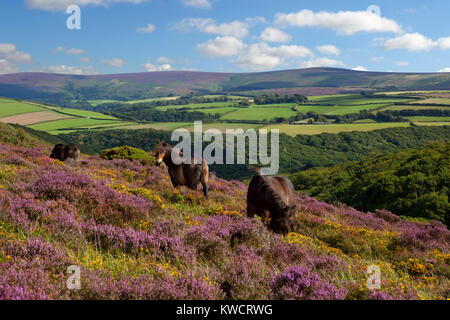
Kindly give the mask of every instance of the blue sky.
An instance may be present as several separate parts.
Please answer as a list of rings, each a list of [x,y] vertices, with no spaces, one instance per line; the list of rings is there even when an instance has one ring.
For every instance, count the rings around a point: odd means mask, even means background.
[[[366,1],[252,0],[15,0],[0,2],[0,74],[27,71],[38,71],[80,74],[139,72],[165,70],[185,70],[231,72],[263,71],[321,66],[340,67],[360,70],[406,72],[427,72],[450,71],[450,32],[448,16],[450,5],[449,0],[419,1]],[[81,7],[81,30],[68,30],[66,8],[73,3]]]

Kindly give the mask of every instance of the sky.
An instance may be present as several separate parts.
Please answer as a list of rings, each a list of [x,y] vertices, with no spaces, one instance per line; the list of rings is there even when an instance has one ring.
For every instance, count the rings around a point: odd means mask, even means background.
[[[217,72],[247,72],[280,70],[313,67],[335,67],[359,70],[398,72],[450,72],[450,23],[448,19],[450,0],[421,1],[413,0],[384,1],[344,0],[146,0],[0,0],[0,74],[32,71],[74,74],[101,74],[181,70]],[[67,20],[74,21],[66,11],[71,4],[80,7],[80,29],[68,29]]]

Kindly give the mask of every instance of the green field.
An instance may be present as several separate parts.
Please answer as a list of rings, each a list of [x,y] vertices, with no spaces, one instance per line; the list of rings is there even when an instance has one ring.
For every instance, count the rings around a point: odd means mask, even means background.
[[[100,104],[107,103],[114,103],[119,102],[123,102],[125,101],[111,100],[88,100],[89,104],[90,104],[95,107],[96,106]]]
[[[210,108],[214,107],[219,108],[234,106],[238,106],[236,102],[214,102],[212,103],[198,103],[183,105],[171,105],[167,106],[157,107],[157,110],[164,111],[168,109],[174,109],[172,108],[179,109],[185,108],[194,109],[199,109]]]
[[[308,102],[315,104],[324,104],[347,105],[383,104],[389,104],[401,102],[408,102],[414,99],[400,98],[368,98],[361,95],[332,95],[330,96],[326,96],[308,97]]]
[[[200,109],[196,109],[196,111],[214,115],[218,113],[222,115],[228,113],[238,110],[238,108],[234,107],[225,107],[221,108],[217,108],[205,109],[207,108]]]
[[[449,125],[450,123],[450,117],[446,117],[428,116],[410,116],[408,117],[404,117],[407,119],[414,122],[445,122],[449,121]]]
[[[175,129],[192,125],[192,123],[184,122],[156,122],[158,123],[142,124],[137,124],[129,125],[122,127],[118,127],[118,129],[129,129],[131,130],[146,129],[150,128],[158,130],[166,130],[171,131]]]
[[[239,129],[243,129],[244,131],[248,129],[254,128],[255,129],[260,127],[260,125],[255,124],[251,124],[231,123],[211,123],[209,124],[203,124],[202,127],[203,131],[210,129],[217,129],[224,133],[227,129],[235,129],[233,130]],[[187,126],[182,127],[192,131],[194,130],[194,124],[190,124]]]
[[[6,99],[0,98],[0,117],[13,116],[11,115],[23,114],[33,112],[45,111],[45,109],[41,108],[41,107],[30,104],[24,102],[8,99]]]
[[[65,119],[61,120],[44,122],[36,124],[30,125],[29,127],[36,130],[46,131],[48,132],[62,129],[75,128],[83,127],[84,128],[89,128],[107,125],[119,125],[123,122],[119,121],[103,120],[84,118],[73,118],[71,119]]]
[[[240,108],[236,111],[226,114],[220,118],[223,120],[257,120],[255,121],[269,120],[278,117],[283,117],[287,118],[296,115],[296,112],[295,112],[289,108],[255,108],[251,107],[249,108]]]
[[[432,109],[437,110],[444,110],[449,108],[450,107],[442,106],[437,106],[423,105],[417,106],[419,105],[393,105],[386,107],[378,110],[376,111],[396,110],[425,110],[423,109],[430,110]]]
[[[285,133],[292,136],[299,134],[311,135],[325,133],[337,133],[341,132],[362,131],[370,131],[378,129],[390,128],[395,127],[408,127],[410,124],[407,122],[398,122],[396,123],[360,123],[344,124],[308,125],[288,125],[290,124],[272,125],[264,127],[270,130],[271,129],[278,129],[281,133]]]
[[[99,119],[112,120],[118,120],[115,117],[96,112],[84,110],[75,109],[67,108],[53,107],[49,106],[45,108],[48,108],[54,110],[54,111],[66,114],[80,117],[91,118]]]
[[[422,104],[440,104],[449,105],[450,107],[450,99],[448,98],[427,98],[429,99],[420,100],[415,102],[415,103]]]

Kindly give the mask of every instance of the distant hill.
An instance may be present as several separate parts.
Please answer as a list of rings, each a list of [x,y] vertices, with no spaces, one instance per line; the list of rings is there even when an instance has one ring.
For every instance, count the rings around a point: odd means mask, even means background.
[[[450,226],[450,205],[449,201],[450,179],[450,143],[436,143],[417,150],[407,150],[385,155],[372,155],[362,161],[342,164],[327,168],[314,168],[292,175],[293,183],[298,191],[328,202],[342,202],[356,208],[372,211],[376,209],[386,208],[398,214],[440,220]]]
[[[309,68],[279,71],[252,73],[223,73],[180,71],[153,72],[88,76],[41,73],[23,73],[0,75],[0,96],[15,98],[49,101],[96,99],[110,99],[121,100],[145,98],[156,96],[164,96],[170,94],[185,94],[191,92],[203,93],[246,92],[258,90],[278,90],[282,89],[291,92],[295,89],[304,94],[336,93],[363,90],[438,90],[450,88],[450,73],[403,73],[367,72],[333,68]]]

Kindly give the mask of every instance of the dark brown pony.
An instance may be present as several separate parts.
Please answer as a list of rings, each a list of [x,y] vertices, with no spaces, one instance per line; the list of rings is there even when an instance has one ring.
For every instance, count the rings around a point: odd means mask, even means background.
[[[172,160],[172,154],[176,149],[172,146],[164,142],[158,142],[155,148],[156,163],[158,166],[163,162],[167,165],[172,184],[175,187],[183,185],[191,189],[196,190],[199,182],[202,184],[205,197],[208,198],[209,166],[203,158],[202,160],[202,164],[194,164],[194,157],[191,158],[191,164],[184,163],[176,165]],[[178,151],[181,158],[183,156],[182,152]]]
[[[258,172],[251,180],[248,188],[247,201],[247,213],[248,217],[253,218],[255,214],[259,215],[267,226],[275,232],[285,234],[292,231],[293,224],[293,220],[295,213],[294,186],[288,178],[281,176],[263,176],[258,168],[252,168]]]
[[[80,150],[78,146],[74,144],[66,145],[60,144],[56,144],[58,145],[55,145],[50,156],[50,158],[59,160],[60,161],[64,162],[68,159],[75,161],[77,161],[78,158],[80,154]]]

